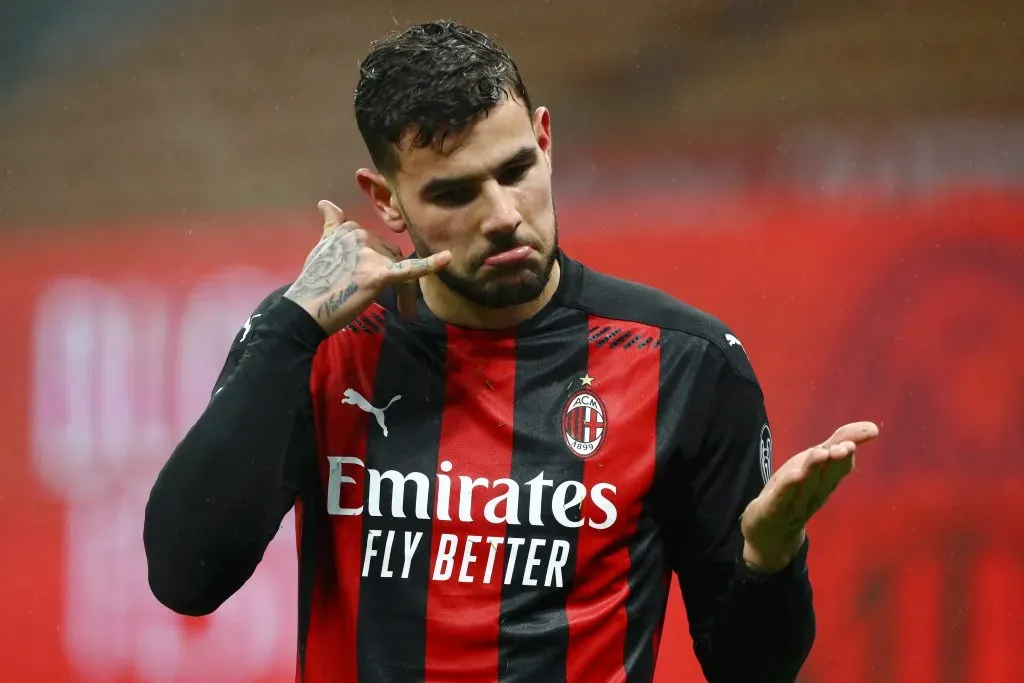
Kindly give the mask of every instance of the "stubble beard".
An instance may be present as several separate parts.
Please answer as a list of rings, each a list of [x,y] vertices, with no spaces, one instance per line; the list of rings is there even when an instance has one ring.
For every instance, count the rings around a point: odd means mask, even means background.
[[[511,236],[507,242],[493,243],[493,249],[470,265],[468,274],[458,274],[446,269],[439,271],[436,276],[449,289],[474,305],[489,309],[499,309],[528,303],[540,297],[550,280],[558,252],[558,235],[557,216],[553,209],[554,237],[550,250],[543,255],[543,261],[537,266],[519,266],[518,271],[511,268],[503,269],[505,273],[496,273],[497,278],[479,279],[473,276],[483,268],[483,260],[493,254],[524,245]],[[414,235],[415,228],[406,220],[410,237],[418,257],[426,258],[435,252]],[[515,280],[509,280],[514,274]]]

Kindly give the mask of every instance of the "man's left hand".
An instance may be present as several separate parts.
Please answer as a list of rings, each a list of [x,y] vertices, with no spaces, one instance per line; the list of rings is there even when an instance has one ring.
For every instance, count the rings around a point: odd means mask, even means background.
[[[744,561],[754,571],[768,573],[780,571],[787,566],[800,549],[804,541],[806,524],[823,505],[842,479],[853,470],[857,446],[878,437],[879,428],[872,422],[858,422],[842,426],[824,443],[806,450],[789,459],[773,476],[757,498],[750,502],[741,518],[741,528],[745,540],[743,552]]]

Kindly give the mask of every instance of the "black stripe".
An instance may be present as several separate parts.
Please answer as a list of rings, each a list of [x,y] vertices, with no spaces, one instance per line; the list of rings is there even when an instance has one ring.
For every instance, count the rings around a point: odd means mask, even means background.
[[[663,575],[664,556],[658,537],[657,525],[652,514],[653,506],[649,495],[645,500],[642,513],[635,536],[628,545],[630,567],[627,577],[629,592],[625,606],[627,618],[624,659],[628,683],[648,683],[653,680],[655,661],[653,646],[654,635],[663,618],[667,597],[667,585]]]
[[[512,468],[511,478],[520,484],[519,526],[508,525],[505,538],[526,538],[525,544],[519,547],[509,583],[503,586],[499,640],[499,680],[503,683],[522,681],[544,683],[565,681],[569,634],[565,605],[572,581],[576,557],[577,529],[561,526],[551,514],[553,492],[563,481],[583,481],[584,461],[571,454],[564,442],[562,431],[570,426],[564,418],[564,408],[569,397],[582,386],[578,380],[586,374],[588,357],[588,315],[575,309],[560,309],[544,320],[545,333],[522,338],[517,347]],[[531,539],[545,539],[539,555],[548,559],[556,541],[567,542],[569,549],[561,590],[542,586],[547,562],[541,564],[541,586],[523,586],[523,569]],[[552,484],[543,487],[543,526],[529,525],[530,489],[526,484],[542,473]],[[512,547],[506,545],[504,575],[508,570]]]
[[[396,395],[403,397],[385,411],[385,424],[390,433],[386,438],[373,415],[368,417],[362,553],[365,562],[368,535],[374,530],[383,532],[373,541],[377,555],[372,558],[366,576],[361,579],[358,628],[359,681],[378,683],[414,683],[425,678],[427,596],[430,578],[431,535],[444,389],[445,336],[430,334],[412,337],[402,323],[390,317],[386,321],[372,403],[381,409]],[[418,485],[412,481],[405,483],[404,518],[392,517],[392,481],[380,481],[380,517],[375,517],[368,502],[371,489],[370,469],[399,472],[403,475],[418,473],[426,477],[426,518],[417,518]],[[408,578],[402,579],[407,533],[410,539],[422,533],[412,556]],[[390,565],[393,577],[382,578],[382,565],[389,529],[394,531]]]
[[[303,509],[298,571],[298,644],[297,653],[300,683],[305,680],[306,660],[306,653],[316,578],[316,556],[319,512],[323,508],[315,507],[315,501],[303,499],[302,503]]]

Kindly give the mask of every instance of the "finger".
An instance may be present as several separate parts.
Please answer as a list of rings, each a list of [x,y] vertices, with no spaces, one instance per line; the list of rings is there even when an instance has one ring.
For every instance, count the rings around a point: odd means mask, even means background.
[[[838,462],[845,463],[850,463],[854,459],[857,449],[857,444],[851,441],[844,441],[829,447],[829,459],[834,463]]]
[[[849,472],[842,462],[831,461],[823,468],[822,473],[817,485],[807,498],[806,505],[803,512],[804,517],[808,520],[821,509],[830,498],[840,483]]]
[[[388,266],[386,278],[389,282],[398,283],[412,281],[440,271],[450,263],[452,254],[448,251],[444,251],[425,258],[411,258],[393,263]]]
[[[318,203],[318,207],[324,219],[323,234],[327,235],[345,222],[344,211],[328,200],[322,200]]]
[[[802,523],[806,523],[810,518],[824,503],[828,493],[825,486],[823,486],[825,465],[818,465],[810,470],[805,478],[798,498],[794,506],[799,518]]]
[[[841,477],[849,473],[852,469],[852,464],[856,449],[856,445],[848,440],[834,445],[826,449],[822,448],[813,449],[816,455],[808,460],[807,469],[809,474],[814,471],[823,478],[831,475]]]
[[[863,421],[844,425],[835,431],[833,435],[822,444],[823,447],[829,447],[845,441],[849,441],[855,444],[861,444],[876,438],[879,434],[879,429],[877,425],[871,422]]]
[[[791,477],[786,481],[782,482],[776,494],[778,509],[791,515],[795,508],[795,504],[799,498],[804,486],[804,482],[802,478]]]
[[[843,441],[837,444],[834,444],[828,447],[828,460],[833,461],[843,461],[852,458],[856,451],[857,445],[851,441]]]
[[[815,447],[810,450],[804,464],[803,468],[805,476],[809,474],[814,470],[819,469],[833,457],[833,449],[824,447]]]
[[[820,477],[821,472],[830,460],[830,449],[819,447],[813,447],[793,459],[793,467],[784,472],[780,472],[778,498],[785,507],[795,510],[801,509],[798,504],[804,491]]]
[[[853,460],[856,450],[856,445],[848,441],[832,446],[829,450],[829,457],[822,463],[815,466],[814,476],[808,476],[808,482],[814,482],[814,486],[807,486],[801,499],[795,506],[797,510],[802,510],[802,515],[806,521],[821,509],[845,477],[849,475],[853,468]]]
[[[822,463],[828,460],[829,451],[822,448],[811,448],[802,455],[802,461],[799,465],[779,471],[770,483],[774,483],[776,490],[772,493],[782,508],[792,507],[798,499],[813,471],[820,467]]]
[[[822,477],[822,484],[826,491],[826,495],[830,495],[844,478],[849,475],[852,470],[852,465],[850,460],[842,461],[836,461],[832,460],[825,466]]]
[[[399,261],[403,258],[401,249],[397,246],[384,240],[372,233],[366,232],[365,244],[378,253],[393,261]]]

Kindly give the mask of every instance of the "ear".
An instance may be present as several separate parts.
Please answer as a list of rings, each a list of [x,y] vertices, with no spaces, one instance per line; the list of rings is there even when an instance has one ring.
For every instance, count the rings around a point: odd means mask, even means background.
[[[384,176],[365,168],[360,168],[356,174],[356,181],[362,191],[370,201],[374,210],[391,231],[398,233],[405,231],[407,227],[402,213],[399,208],[398,201],[390,184]]]
[[[544,154],[550,167],[552,155],[551,115],[549,110],[545,107],[538,107],[535,111],[532,118],[534,132],[537,140],[538,146]]]

